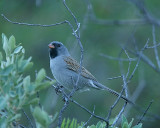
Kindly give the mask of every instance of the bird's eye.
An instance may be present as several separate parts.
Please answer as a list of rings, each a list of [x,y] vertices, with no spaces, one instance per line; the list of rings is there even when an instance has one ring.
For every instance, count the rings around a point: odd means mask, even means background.
[[[57,43],[57,47],[60,47],[62,45],[58,44]]]

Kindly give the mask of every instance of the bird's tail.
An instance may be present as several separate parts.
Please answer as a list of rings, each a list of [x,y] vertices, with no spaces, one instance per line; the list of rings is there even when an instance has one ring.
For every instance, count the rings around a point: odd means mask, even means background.
[[[119,95],[120,97],[120,93],[117,92],[103,85],[98,82],[94,82],[94,83],[98,88],[106,90],[111,93],[118,97]],[[121,95],[121,98],[127,102],[133,105],[135,105],[135,103],[134,103],[123,95]]]

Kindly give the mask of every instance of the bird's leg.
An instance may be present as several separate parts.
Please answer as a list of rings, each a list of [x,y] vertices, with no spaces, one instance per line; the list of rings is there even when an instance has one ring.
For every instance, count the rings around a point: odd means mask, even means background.
[[[58,83],[55,89],[56,93],[56,94],[61,93],[63,88],[63,86],[59,84]]]
[[[63,94],[62,99],[65,103],[68,103],[69,101],[68,97],[64,95]]]

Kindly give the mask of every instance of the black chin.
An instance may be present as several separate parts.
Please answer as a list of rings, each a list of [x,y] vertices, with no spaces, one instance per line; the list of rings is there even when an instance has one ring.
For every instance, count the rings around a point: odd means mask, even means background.
[[[53,58],[57,57],[58,54],[56,48],[50,48],[49,51],[50,57]]]

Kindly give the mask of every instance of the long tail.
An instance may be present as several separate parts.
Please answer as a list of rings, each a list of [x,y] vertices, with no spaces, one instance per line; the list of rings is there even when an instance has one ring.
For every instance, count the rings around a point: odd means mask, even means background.
[[[95,82],[94,80],[94,84],[99,88],[104,89],[118,97],[119,95],[120,97],[120,93],[117,92],[103,85],[98,82]],[[133,105],[135,105],[135,103],[134,103],[123,95],[121,95],[121,98],[127,102]]]

